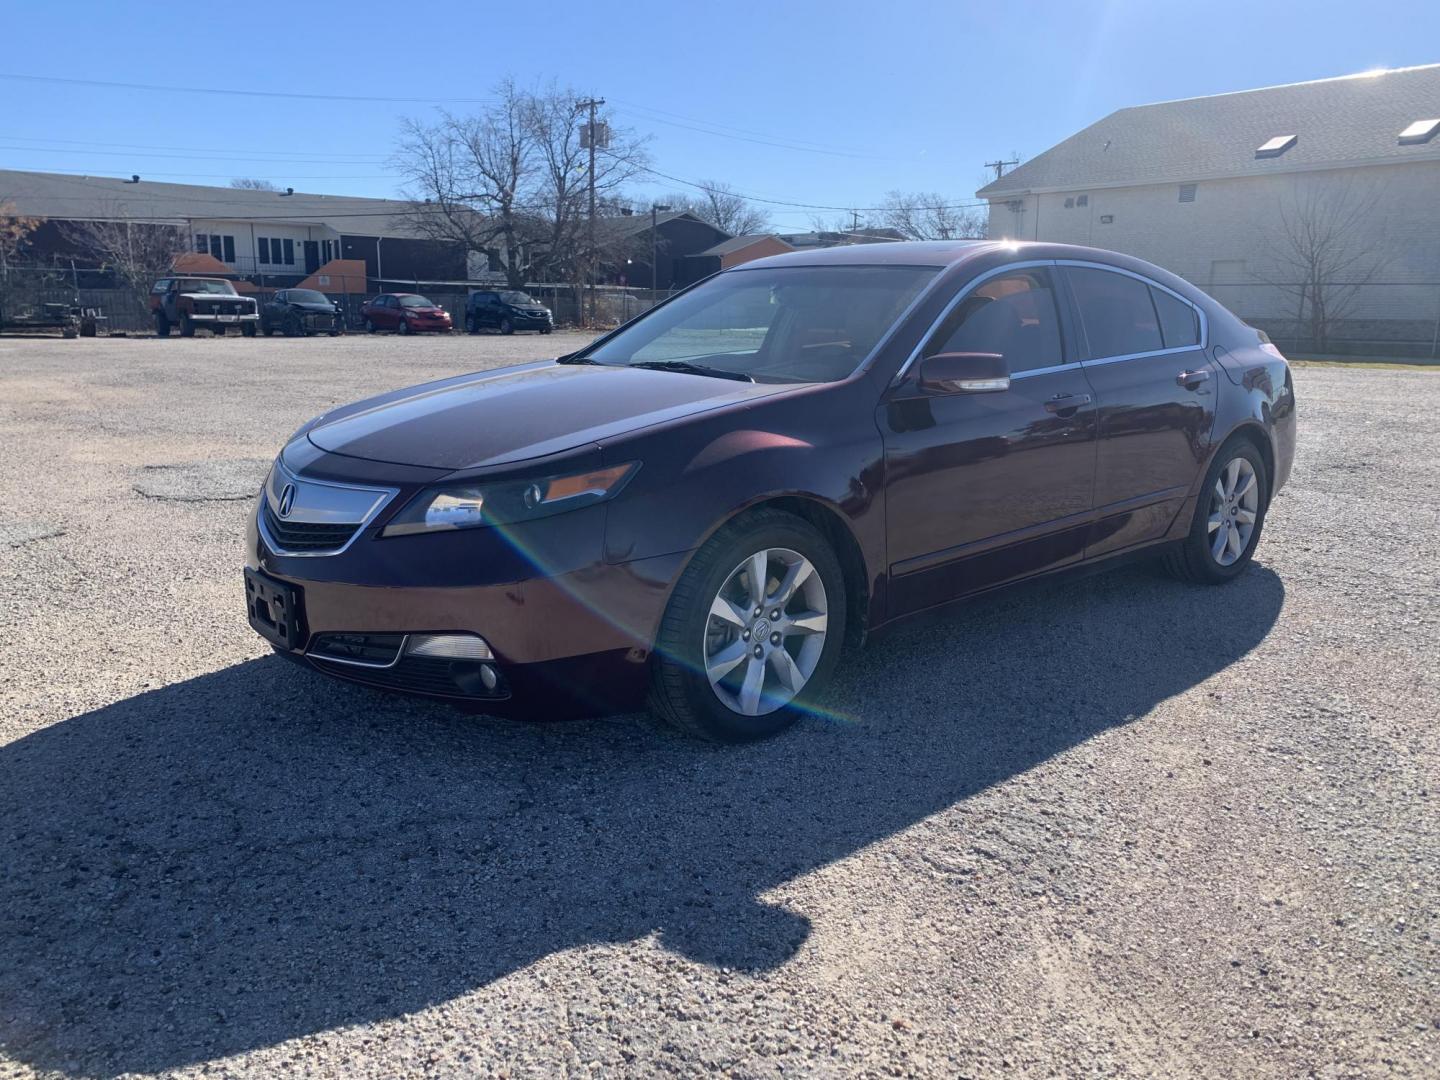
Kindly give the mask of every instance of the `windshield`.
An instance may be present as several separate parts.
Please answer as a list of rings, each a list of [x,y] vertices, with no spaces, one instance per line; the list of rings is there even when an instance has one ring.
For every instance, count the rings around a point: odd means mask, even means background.
[[[744,374],[760,382],[824,382],[841,380],[852,374],[923,287],[933,279],[937,268],[900,266],[826,266],[740,270],[723,273],[631,324],[584,356],[589,360],[617,366],[679,361]]]
[[[329,300],[324,294],[314,290],[292,289],[287,294],[288,301],[292,303],[315,304],[329,304]]]
[[[182,279],[178,284],[178,292],[189,294],[226,295],[236,295],[235,288],[227,281],[223,281],[199,279]]]
[[[501,292],[500,297],[501,301],[508,304],[518,306],[538,306],[538,301],[535,300],[526,293],[513,291],[509,292]]]
[[[417,308],[428,308],[436,306],[432,302],[423,296],[415,295],[406,295],[400,297],[400,303],[402,307]]]

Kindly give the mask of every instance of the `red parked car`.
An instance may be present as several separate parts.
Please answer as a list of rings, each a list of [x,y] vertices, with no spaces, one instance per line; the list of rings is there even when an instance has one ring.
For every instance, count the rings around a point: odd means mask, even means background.
[[[452,325],[451,317],[445,310],[422,295],[409,293],[389,293],[379,295],[365,303],[360,310],[366,331],[391,330],[403,335],[415,332],[450,332]]]

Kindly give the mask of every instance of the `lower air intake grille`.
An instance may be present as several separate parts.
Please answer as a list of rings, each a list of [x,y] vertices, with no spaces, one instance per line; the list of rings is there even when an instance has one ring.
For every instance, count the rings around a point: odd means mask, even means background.
[[[338,524],[291,521],[281,518],[273,512],[267,500],[262,500],[263,523],[268,534],[283,551],[312,553],[338,550],[348,542],[360,527],[357,523]]]

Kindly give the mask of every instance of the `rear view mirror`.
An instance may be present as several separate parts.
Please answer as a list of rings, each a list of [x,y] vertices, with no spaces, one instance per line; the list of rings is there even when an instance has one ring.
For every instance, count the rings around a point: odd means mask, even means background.
[[[934,354],[923,359],[920,368],[920,384],[923,389],[937,393],[976,393],[1008,390],[1011,382],[1007,362],[1002,354],[974,352],[948,352]]]

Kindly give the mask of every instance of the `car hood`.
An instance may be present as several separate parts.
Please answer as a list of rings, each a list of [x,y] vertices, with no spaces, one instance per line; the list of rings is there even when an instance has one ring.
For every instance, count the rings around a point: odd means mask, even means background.
[[[348,406],[326,416],[307,435],[313,444],[328,452],[392,463],[455,470],[514,463],[604,441],[638,429],[714,409],[795,389],[798,384],[757,384],[682,373],[595,365],[567,365],[546,362],[483,372],[403,390]]]
[[[334,314],[337,309],[334,305],[328,303],[300,302],[287,302],[289,307],[295,308],[303,311],[330,314]]]

